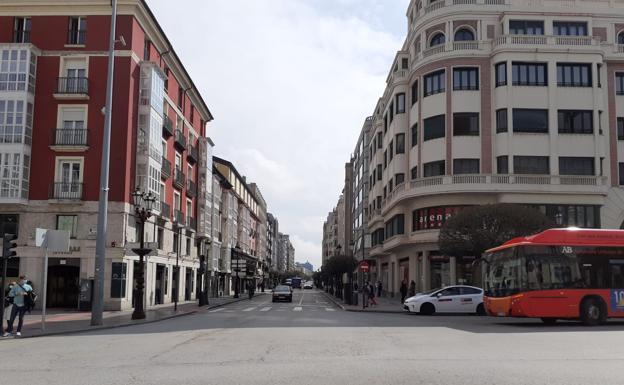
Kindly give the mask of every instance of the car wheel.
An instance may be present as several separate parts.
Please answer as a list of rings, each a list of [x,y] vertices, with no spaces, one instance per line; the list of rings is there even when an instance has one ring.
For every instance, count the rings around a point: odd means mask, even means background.
[[[598,325],[606,322],[607,313],[606,308],[602,300],[594,297],[590,297],[583,300],[580,307],[580,319],[585,325],[592,326]]]
[[[541,320],[544,324],[548,325],[552,325],[556,324],[557,320],[556,318],[548,317],[542,317]]]
[[[480,316],[488,315],[487,314],[483,303],[481,303],[477,306],[476,310],[476,314]]]
[[[420,314],[427,315],[431,315],[435,313],[435,308],[433,304],[429,303],[425,303],[421,305],[420,310]]]

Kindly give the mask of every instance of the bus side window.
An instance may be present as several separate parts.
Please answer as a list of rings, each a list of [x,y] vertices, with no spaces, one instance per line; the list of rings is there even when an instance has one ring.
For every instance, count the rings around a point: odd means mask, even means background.
[[[624,288],[624,264],[612,264],[611,267],[611,288]]]

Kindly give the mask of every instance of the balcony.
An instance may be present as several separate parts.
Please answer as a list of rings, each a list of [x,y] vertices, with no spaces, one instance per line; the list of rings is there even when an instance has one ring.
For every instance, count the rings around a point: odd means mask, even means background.
[[[181,151],[182,151],[186,150],[187,146],[187,142],[183,132],[181,130],[177,129],[175,131],[174,141],[174,145]]]
[[[187,182],[186,195],[190,198],[195,198],[197,195],[197,185],[193,181],[189,179]]]
[[[30,35],[30,31],[28,30],[15,30],[13,33],[13,42],[16,43],[29,43],[31,42]]]
[[[88,129],[77,129],[63,128],[61,129],[55,129],[51,149],[59,151],[66,151],[70,152],[75,151],[85,151],[88,147]]]
[[[466,53],[464,51],[472,50],[473,51],[480,51],[484,50],[489,46],[489,42],[485,41],[476,41],[465,41],[449,42],[432,47],[428,48],[424,50],[418,54],[417,60],[414,61],[414,65],[419,65],[421,60],[437,55],[447,53],[451,53],[461,51],[461,55]]]
[[[188,227],[193,230],[196,230],[197,228],[197,222],[196,218],[189,216],[187,218],[187,227]]]
[[[171,206],[163,201],[160,201],[160,216],[165,219],[171,219]]]
[[[199,155],[198,148],[199,147],[190,145],[189,147],[189,151],[187,153],[187,160],[192,163],[195,164],[196,164],[199,158]]]
[[[166,180],[168,180],[171,176],[171,162],[164,157],[162,157],[162,158],[161,179]]]
[[[174,217],[173,219],[175,223],[179,226],[183,227],[186,226],[186,218],[183,212],[179,210],[175,209],[177,210],[174,210]]]
[[[174,130],[173,123],[171,119],[165,116],[164,120],[163,121],[163,137],[168,138],[174,135]]]
[[[69,99],[80,100],[89,100],[89,85],[88,78],[84,77],[59,77],[58,80],[56,92],[54,94],[54,99],[61,99],[65,100]]]
[[[597,50],[602,50],[600,39],[590,36],[564,36],[542,35],[504,35],[494,39],[493,49],[514,48],[526,48],[533,49],[541,47],[549,49],[553,49],[567,50],[571,47],[577,48],[582,47],[593,48]]]
[[[83,196],[83,183],[73,182],[53,182],[50,186],[49,197],[50,199],[67,200],[82,200]]]
[[[173,186],[178,189],[181,190],[185,187],[185,176],[180,169],[176,168],[174,171],[174,175]]]

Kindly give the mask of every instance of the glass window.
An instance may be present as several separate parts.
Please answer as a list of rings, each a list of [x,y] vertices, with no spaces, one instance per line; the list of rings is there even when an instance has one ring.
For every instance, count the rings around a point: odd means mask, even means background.
[[[592,157],[559,157],[559,175],[595,175],[594,158]]]
[[[497,174],[502,175],[508,174],[509,170],[508,166],[509,166],[508,156],[499,156],[495,159],[497,159]]]
[[[506,132],[508,131],[508,118],[507,109],[500,109],[496,111],[496,121],[497,133]]]
[[[449,287],[451,288],[447,288],[436,293],[436,296],[439,295],[446,297],[447,296],[456,296],[460,295],[460,288],[458,287]]]
[[[479,136],[479,113],[455,113],[453,116],[453,136]]]
[[[86,37],[87,21],[85,17],[70,17],[69,21],[68,44],[79,45],[84,45],[86,41]]]
[[[514,156],[513,159],[514,174],[544,175],[550,175],[549,156]]]
[[[624,73],[616,73],[616,94],[619,95],[624,95]]]
[[[478,68],[474,68],[455,68],[453,71],[453,90],[479,90],[479,73]]]
[[[591,64],[558,63],[557,68],[558,86],[563,87],[592,87],[592,69]]]
[[[379,132],[377,134],[377,149],[382,149],[382,140],[383,142],[382,134],[383,133]]]
[[[442,33],[438,33],[431,39],[429,47],[433,47],[441,45],[445,43],[445,35]]]
[[[394,103],[391,103],[389,107],[389,123],[390,125],[393,121],[394,115]]]
[[[406,105],[405,100],[405,93],[400,93],[396,95],[396,114],[406,113],[405,112]]]
[[[553,34],[557,36],[587,36],[588,29],[586,24],[588,23],[582,22],[555,21],[553,24]]]
[[[394,145],[392,139],[389,144],[389,148],[388,152],[389,156],[389,161],[391,162],[393,158],[394,154]]]
[[[414,105],[418,100],[418,81],[414,81],[412,84],[411,89],[411,104]]]
[[[439,93],[445,92],[445,70],[440,70],[425,76],[424,78],[425,84],[424,96],[427,97]]]
[[[593,111],[589,110],[558,110],[558,119],[559,133],[572,134],[593,134]]]
[[[402,134],[396,134],[396,154],[401,154],[405,153],[405,134],[400,133]]]
[[[618,35],[617,39],[617,43],[623,45],[624,45],[624,32],[620,32]]]
[[[544,35],[544,21],[524,20],[511,20],[509,23],[509,34],[516,35]]]
[[[618,162],[619,176],[619,184],[620,186],[624,185],[624,163],[620,162],[619,164]]]
[[[483,293],[479,289],[471,287],[460,287],[461,296],[462,295],[477,295]]]
[[[548,133],[549,128],[548,121],[548,110],[538,109],[513,109],[513,131],[520,133]]]
[[[617,118],[617,130],[618,140],[624,140],[624,118],[620,117],[621,118]]]
[[[454,39],[456,41],[474,41],[475,39],[474,33],[470,30],[466,28],[463,28],[458,30],[455,34]]]
[[[127,264],[124,262],[113,262],[111,270],[111,298],[125,298],[126,296]]]
[[[418,126],[416,122],[411,128],[411,146],[413,147],[417,145],[418,143]]]
[[[414,180],[418,178],[418,167],[416,166],[411,169],[411,180]]]
[[[400,235],[404,234],[404,214],[399,214],[394,216],[391,220],[385,223],[385,239],[391,238],[396,235]]]
[[[380,181],[382,180],[382,166],[383,165],[379,164],[377,166],[377,180]]]
[[[512,67],[513,85],[518,86],[547,86],[547,63],[533,63],[513,62]]]
[[[445,115],[438,115],[424,120],[424,141],[433,140],[431,139],[441,138],[445,137]]]
[[[445,175],[445,162],[446,161],[442,160],[441,161],[437,161],[425,163],[424,166],[424,177],[429,177]]]
[[[76,238],[77,228],[77,215],[57,215],[57,220],[56,229],[61,230],[68,231],[72,239]]]
[[[14,30],[13,43],[30,43],[31,18],[27,17],[16,17],[14,21]]]
[[[479,174],[479,159],[453,159],[453,174]]]
[[[504,62],[496,64],[495,69],[496,83],[496,87],[503,86],[507,85],[507,71],[506,62]]]
[[[395,185],[399,186],[397,185],[404,183],[405,179],[405,174],[403,173],[397,173],[395,176]]]

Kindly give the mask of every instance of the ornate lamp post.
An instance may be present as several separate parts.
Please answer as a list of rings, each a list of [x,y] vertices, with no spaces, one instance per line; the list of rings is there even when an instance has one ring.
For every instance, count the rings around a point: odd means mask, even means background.
[[[144,227],[145,223],[152,214],[152,210],[156,197],[151,193],[144,193],[138,188],[132,193],[135,209],[135,215],[136,223],[140,225],[139,243],[139,247],[131,250],[139,256],[139,270],[135,272],[136,280],[136,289],[137,297],[135,300],[135,307],[132,315],[132,319],[145,319],[144,302],[144,285],[145,281],[144,274],[144,257],[151,252],[151,249],[145,248],[144,239]]]

